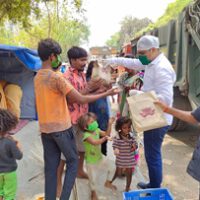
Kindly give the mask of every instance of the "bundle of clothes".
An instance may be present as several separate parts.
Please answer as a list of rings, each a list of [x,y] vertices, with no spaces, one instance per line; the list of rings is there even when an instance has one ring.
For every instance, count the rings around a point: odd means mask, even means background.
[[[17,85],[12,83],[9,83],[3,80],[0,80],[0,108],[7,109],[9,110],[19,118],[20,116],[21,111],[20,106],[23,93],[21,88]]]

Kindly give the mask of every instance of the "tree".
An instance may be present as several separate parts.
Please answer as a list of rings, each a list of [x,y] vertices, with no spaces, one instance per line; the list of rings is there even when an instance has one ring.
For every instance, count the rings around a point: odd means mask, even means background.
[[[191,2],[193,1],[191,0],[176,0],[176,1],[169,4],[164,14],[158,19],[154,25],[154,27],[158,27],[164,25],[170,21],[171,20],[177,18],[178,14]]]
[[[16,24],[16,23],[20,23],[25,27],[30,27],[31,23],[30,17],[31,17],[35,16],[36,18],[41,17],[41,9],[42,11],[41,3],[45,3],[46,7],[50,3],[54,3],[59,6],[59,2],[66,3],[73,5],[76,9],[76,11],[81,12],[82,10],[82,0],[61,0],[63,1],[57,0],[0,0],[0,24],[3,24],[4,21],[8,20]],[[57,15],[59,11],[59,9],[58,8],[57,11]]]
[[[175,19],[176,19],[180,12],[182,12],[185,7],[190,4],[193,0],[176,0],[176,1],[171,3],[168,5],[166,10],[164,14],[153,24],[151,24],[137,33],[136,32],[136,36],[142,35],[145,32],[147,32],[161,26],[163,26],[169,22],[170,20]]]
[[[147,18],[139,19],[131,16],[127,16],[122,20],[121,25],[120,31],[111,36],[111,37],[106,43],[108,46],[117,47],[118,49],[124,45],[124,43],[130,42],[130,40],[134,37],[137,32],[147,26],[151,23],[151,20]]]
[[[121,36],[119,37],[115,37],[116,33],[105,43],[110,46],[114,45],[112,44],[117,44],[117,47],[122,47],[125,42],[130,42],[132,38],[142,35],[145,32],[147,32],[154,29],[154,28],[162,26],[168,23],[170,20],[175,19],[178,15],[187,5],[193,1],[194,0],[177,0],[174,2],[169,4],[165,12],[155,23],[151,23],[151,22],[148,18],[144,18],[147,20],[145,25],[145,22],[143,27],[142,23],[136,18],[133,18],[129,16],[125,18],[124,19],[121,24],[121,28],[118,34]],[[200,0],[195,0],[198,1]]]
[[[120,44],[123,45],[125,43],[130,42],[130,41],[135,35],[138,31],[147,26],[151,23],[151,20],[147,18],[140,19],[130,16],[128,16],[124,18],[125,19],[121,22],[120,37]]]
[[[11,23],[16,23],[18,22],[22,23],[24,27],[26,27],[30,25],[29,20],[29,16],[32,14],[38,17],[40,12],[39,5],[40,0],[0,0],[0,19],[1,25],[5,20],[9,20],[13,22]]]
[[[118,49],[119,50],[121,46],[120,46],[119,42],[120,38],[120,36],[119,32],[115,32],[117,33],[113,34],[109,40],[107,40],[106,44],[108,45],[106,46],[113,47],[114,47]]]
[[[79,6],[69,2],[65,1],[53,1],[49,2],[44,2],[40,5],[41,7],[41,11],[43,14],[40,19],[35,18],[34,16],[30,16],[31,21],[32,25],[27,27],[21,26],[21,23],[14,24],[12,23],[5,23],[5,25],[0,28],[0,43],[12,45],[16,45],[25,46],[31,48],[36,48],[39,41],[43,38],[51,37],[60,43],[62,47],[63,51],[63,58],[66,57],[65,53],[67,49],[68,49],[73,45],[79,45],[87,41],[89,35],[89,31],[86,20],[84,16],[84,10]]]

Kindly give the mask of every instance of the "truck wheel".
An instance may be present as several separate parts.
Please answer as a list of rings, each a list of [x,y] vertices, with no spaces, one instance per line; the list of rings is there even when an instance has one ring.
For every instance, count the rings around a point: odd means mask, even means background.
[[[174,90],[174,100],[173,107],[175,107],[175,108],[187,111],[193,110],[191,108],[191,106],[187,96],[182,96],[180,92],[178,87],[175,87]],[[187,125],[187,123],[175,117],[174,116],[172,124],[169,129],[169,131],[181,131],[185,130],[185,129]]]

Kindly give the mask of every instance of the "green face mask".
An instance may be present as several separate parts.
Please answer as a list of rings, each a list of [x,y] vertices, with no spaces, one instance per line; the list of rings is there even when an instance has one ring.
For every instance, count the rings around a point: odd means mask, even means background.
[[[51,62],[51,66],[53,69],[57,69],[61,64],[61,56],[59,55],[57,55],[57,58]]]
[[[89,123],[87,130],[88,128],[88,130],[93,132],[94,130],[95,132],[98,127],[98,125],[97,121],[93,121],[90,125]]]
[[[146,55],[139,55],[138,58],[143,65],[147,65],[151,63],[151,60],[148,59]]]

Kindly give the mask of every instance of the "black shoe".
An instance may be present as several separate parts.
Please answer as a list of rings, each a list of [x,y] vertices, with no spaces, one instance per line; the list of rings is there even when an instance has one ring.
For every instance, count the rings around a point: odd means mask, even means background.
[[[137,185],[138,188],[141,189],[146,189],[151,188],[150,184],[149,183],[139,182]]]

